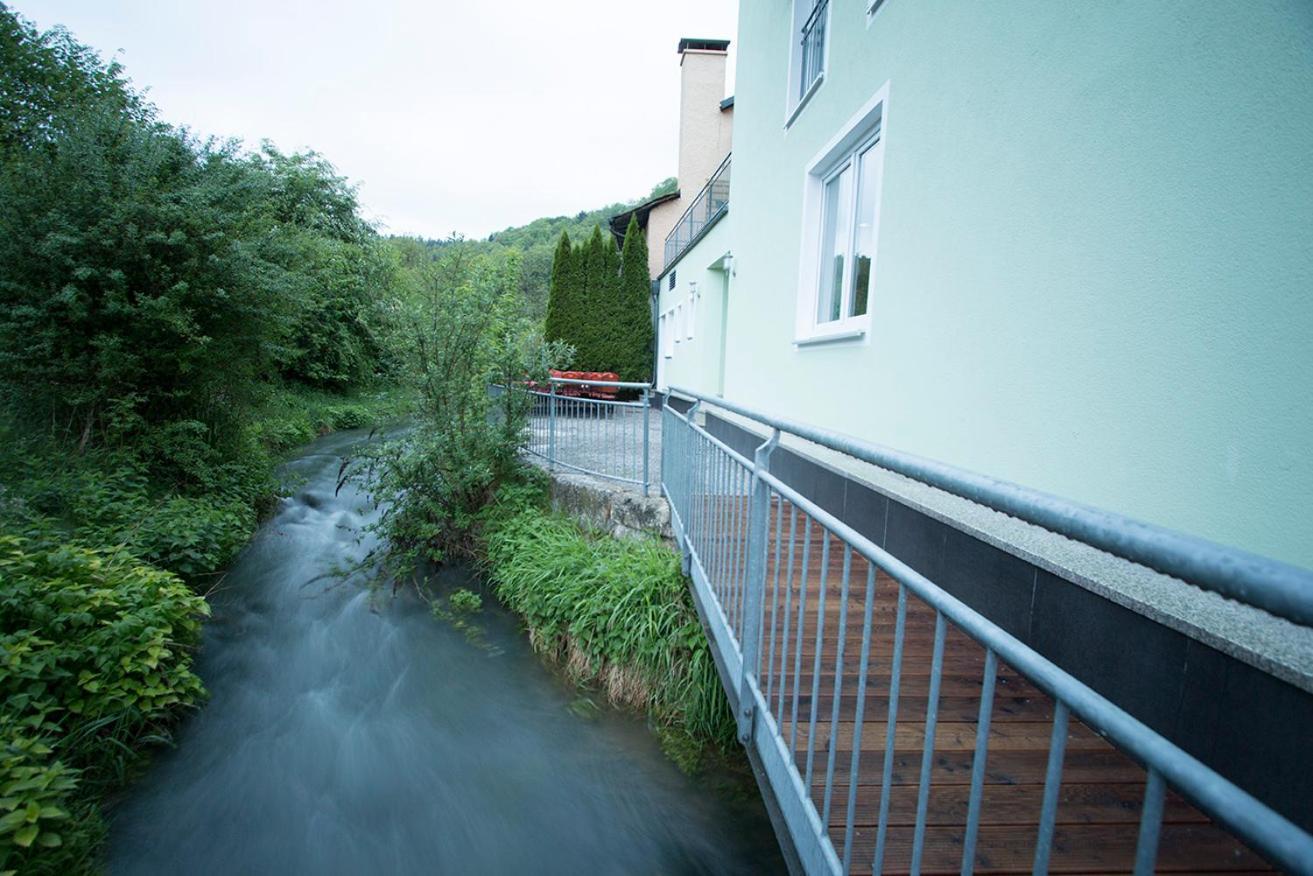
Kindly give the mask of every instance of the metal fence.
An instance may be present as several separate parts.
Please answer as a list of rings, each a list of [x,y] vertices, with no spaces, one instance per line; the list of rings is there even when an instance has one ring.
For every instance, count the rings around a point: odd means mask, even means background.
[[[547,389],[529,388],[532,404],[525,449],[545,459],[550,465],[638,486],[646,493],[651,483],[650,470],[651,442],[650,419],[651,385],[647,383],[551,378]],[[631,400],[620,400],[623,394],[637,396]]]
[[[664,267],[668,267],[678,259],[689,246],[696,240],[703,230],[721,216],[729,207],[731,156],[727,156],[668,234],[664,246]]]
[[[1292,873],[1313,873],[1313,837],[1184,751],[774,476],[769,466],[783,430],[878,465],[891,462],[883,449],[674,387],[671,391],[694,402],[686,414],[663,406],[661,487],[671,506],[673,527],[685,558],[700,612],[709,627],[721,677],[736,715],[741,740],[759,759],[793,846],[806,873],[920,872],[930,854],[956,856],[951,868],[967,874],[993,850],[980,835],[983,790],[1000,782],[987,768],[995,739],[995,759],[1007,758],[1016,740],[991,727],[996,687],[1022,686],[1043,695],[1051,734],[1038,734],[1034,819],[1012,827],[1013,849],[1035,873],[1047,873],[1053,856],[1071,854],[1073,842],[1055,839],[1056,818],[1070,746],[1077,758],[1102,745],[1110,755],[1142,765],[1142,795],[1128,802],[1139,823],[1122,848],[1136,874],[1154,872],[1166,806],[1195,806],[1272,863]],[[970,778],[951,842],[927,843],[930,790],[948,757],[961,755],[957,775]],[[771,431],[749,460],[710,434],[697,420],[704,402],[750,418]],[[936,731],[941,705],[967,715],[956,727],[975,727],[950,741],[957,750],[936,753]],[[1250,854],[1252,869],[1263,869],[1263,861],[1236,842],[1237,854]],[[901,812],[898,828],[891,828],[891,807]],[[934,830],[944,830],[943,812],[937,811]],[[948,684],[953,701],[940,700]]]
[[[825,36],[828,0],[818,0],[801,30],[801,55],[799,68],[800,76],[798,97],[799,101],[823,73],[825,46]]]

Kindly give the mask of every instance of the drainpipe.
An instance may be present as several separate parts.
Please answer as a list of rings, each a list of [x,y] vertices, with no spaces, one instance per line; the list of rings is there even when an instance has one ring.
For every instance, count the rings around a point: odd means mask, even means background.
[[[650,280],[650,318],[653,332],[652,336],[653,340],[650,348],[651,370],[651,383],[656,387],[659,363],[660,347],[660,339],[657,334],[659,329],[658,314],[660,287],[660,280]],[[663,397],[658,392],[653,396],[658,399]]]

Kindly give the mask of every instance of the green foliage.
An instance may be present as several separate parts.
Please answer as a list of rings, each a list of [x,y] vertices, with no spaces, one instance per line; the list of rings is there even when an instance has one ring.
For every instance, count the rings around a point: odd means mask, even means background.
[[[68,117],[61,112],[72,107],[102,106],[131,119],[145,119],[148,114],[146,107],[130,89],[118,63],[103,64],[92,50],[78,43],[61,27],[41,34],[0,4],[0,158],[48,143],[65,133]]]
[[[199,141],[156,120],[154,110],[131,94],[118,71],[60,32],[41,34],[8,11],[0,8],[0,51],[20,66],[2,74],[15,88],[0,93],[0,136],[6,155],[0,167],[0,399],[21,421],[44,424],[52,436],[77,446],[132,447],[146,456],[156,478],[199,487],[219,463],[247,450],[245,425],[278,377],[339,389],[361,384],[377,373],[394,309],[388,291],[393,265],[358,212],[354,190],[317,154],[283,155],[269,145],[250,155],[231,142]]]
[[[607,536],[590,537],[567,519],[545,513],[521,496],[507,495],[488,510],[484,535],[487,565],[499,599],[524,617],[536,647],[566,662],[579,681],[604,683],[610,698],[619,704],[648,709],[659,721],[705,743],[733,740],[733,723],[676,555],[657,541],[618,540]]]
[[[649,381],[651,376],[654,336],[651,312],[651,280],[648,263],[649,254],[646,239],[635,218],[631,216],[622,247],[616,323],[616,334],[618,338],[616,371],[624,381]]]
[[[611,218],[657,197],[675,192],[678,187],[676,178],[670,177],[655,185],[647,196],[630,202],[611,204],[601,208],[568,216],[544,217],[522,226],[513,227],[494,233],[483,241],[462,241],[463,245],[495,260],[518,257],[520,312],[531,321],[538,321],[549,315],[551,290],[556,284],[554,269],[562,236],[575,241],[585,242],[596,226],[607,228]],[[402,263],[408,268],[435,261],[452,245],[452,241],[438,241],[394,236],[387,241],[402,257]],[[558,338],[563,336],[548,329],[546,337]]]
[[[271,393],[258,410],[256,419],[250,424],[251,437],[261,446],[274,451],[282,451],[302,445],[320,436],[336,431],[378,426],[402,416],[408,410],[408,395],[394,387],[378,387],[346,394],[297,386],[290,386]]]
[[[517,309],[514,265],[489,258],[457,244],[421,274],[421,287],[403,321],[407,370],[413,376],[418,426],[398,439],[368,451],[351,469],[365,476],[371,490],[384,501],[380,529],[387,535],[388,553],[381,558],[390,574],[409,568],[421,557],[441,562],[449,551],[466,549],[476,516],[503,484],[519,475],[518,455],[531,400],[521,388],[525,380],[544,379],[549,366],[569,356],[569,349],[544,343],[541,334]]]
[[[448,596],[448,605],[453,612],[465,614],[479,611],[482,607],[482,597],[473,591],[463,588],[459,588]]]
[[[205,586],[242,549],[271,490],[274,452],[332,429],[363,426],[392,411],[395,394],[374,392],[375,382],[395,372],[400,304],[406,291],[401,259],[360,217],[354,189],[315,153],[286,155],[267,145],[252,153],[231,142],[201,141],[159,120],[153,107],[131,90],[120,69],[60,30],[41,33],[0,3],[0,746],[0,872],[70,873],[92,870],[103,829],[97,803],[137,765],[146,745],[162,740],[171,718],[202,695],[189,664],[206,605],[186,585]]]
[[[551,271],[550,290],[544,325],[545,337],[561,339],[568,336],[570,329],[570,319],[574,311],[574,279],[576,270],[574,249],[567,232],[563,231],[554,254]]]
[[[669,177],[664,180],[656,184],[644,201],[649,201],[662,196],[674,193],[678,191],[678,181],[676,177]]]
[[[68,798],[77,786],[77,772],[53,757],[53,751],[43,738],[31,734],[16,724],[10,716],[0,717],[0,745],[4,745],[0,757],[0,872],[15,873],[18,866],[36,865],[38,853],[64,858],[68,847],[64,834],[70,820]]]
[[[591,235],[580,247],[571,246],[568,236],[563,234],[556,249],[545,332],[546,337],[567,343],[577,351],[572,365],[579,370],[616,372],[622,380],[641,381],[649,379],[652,337],[646,243],[632,216],[623,253],[616,250],[612,236],[594,225]]]
[[[209,607],[172,574],[144,565],[120,551],[81,548],[36,538],[0,534],[0,649],[5,665],[0,677],[0,732],[5,751],[0,756],[0,869],[66,871],[69,858],[87,854],[75,844],[64,851],[63,829],[72,810],[80,806],[74,795],[80,786],[105,787],[121,783],[138,759],[133,750],[146,738],[162,738],[179,710],[197,703],[205,695],[199,679],[190,671],[191,653],[199,641],[201,621]]]

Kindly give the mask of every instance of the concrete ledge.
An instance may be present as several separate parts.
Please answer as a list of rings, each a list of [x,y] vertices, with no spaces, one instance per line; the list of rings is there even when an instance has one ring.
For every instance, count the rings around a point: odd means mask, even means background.
[[[616,483],[585,475],[559,472],[550,472],[550,497],[553,510],[571,516],[585,526],[608,533],[616,538],[635,538],[655,536],[667,541],[674,541],[669,508],[664,498],[643,495],[635,490]]]

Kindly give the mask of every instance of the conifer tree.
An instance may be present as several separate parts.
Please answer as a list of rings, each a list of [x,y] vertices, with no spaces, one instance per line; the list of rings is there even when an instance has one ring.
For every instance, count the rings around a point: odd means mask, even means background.
[[[598,298],[597,307],[599,318],[599,333],[597,353],[600,371],[616,372],[620,366],[626,345],[620,272],[621,268],[621,255],[611,235],[606,233],[604,240],[601,274],[597,281]]]
[[[548,341],[559,340],[569,342],[568,316],[571,304],[570,300],[574,281],[574,251],[567,232],[562,231],[553,260],[549,291],[549,296],[544,327],[544,336]]]
[[[603,363],[605,328],[604,290],[608,262],[601,227],[595,224],[593,232],[576,257],[575,263],[577,270],[575,292],[573,297],[571,336],[577,350],[576,368],[587,371],[599,370]]]
[[[650,298],[650,276],[648,264],[648,250],[646,240],[635,218],[631,216],[625,235],[621,256],[618,297],[619,303],[618,336],[623,339],[616,370],[624,381],[645,381],[651,378],[653,331]]]

